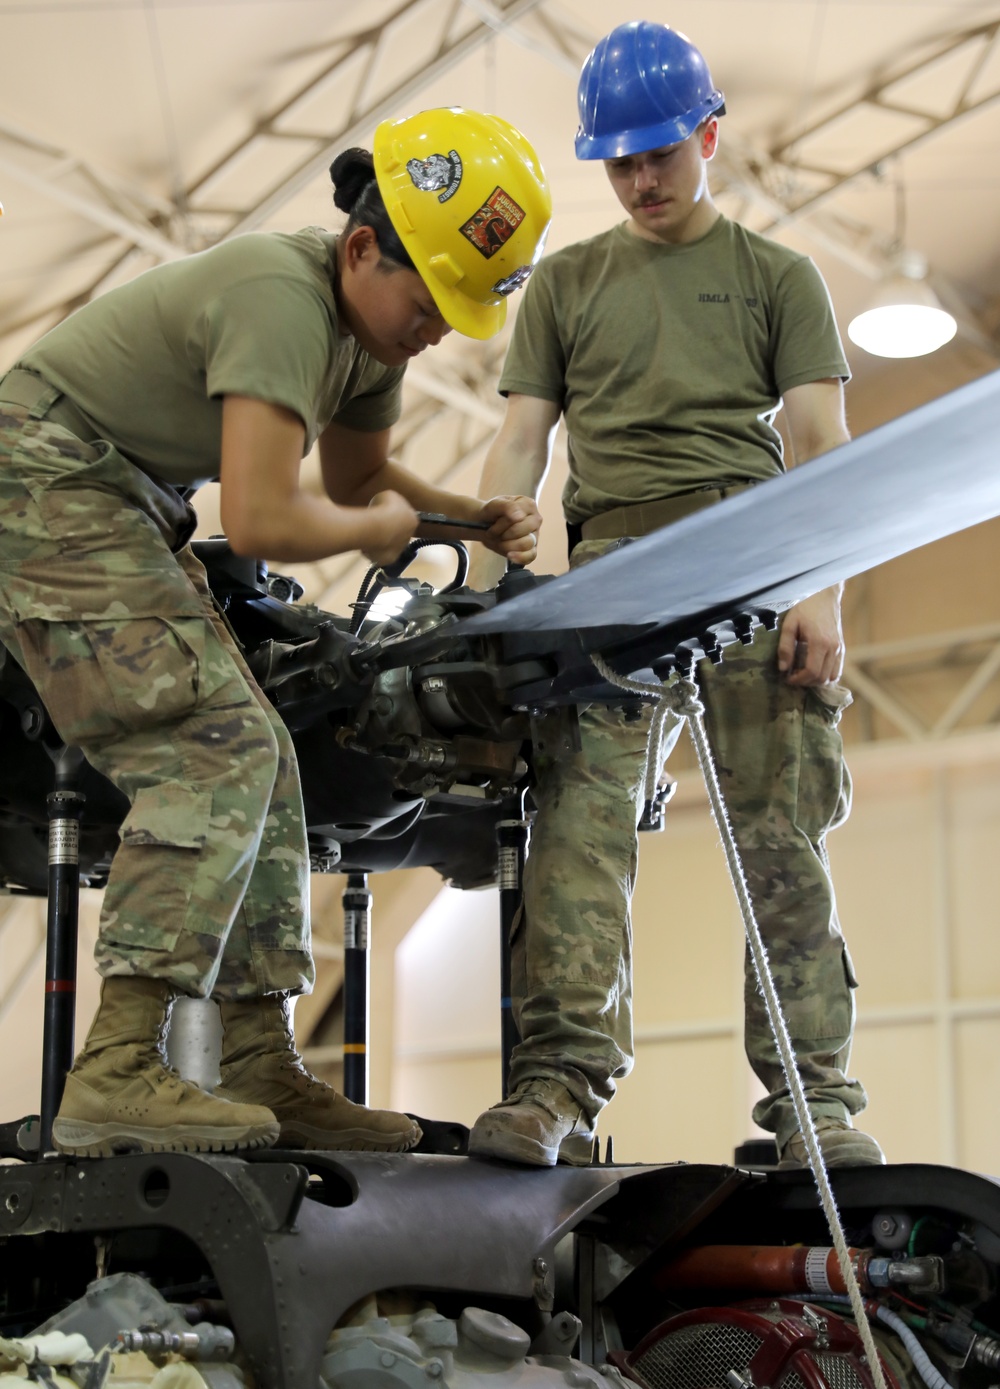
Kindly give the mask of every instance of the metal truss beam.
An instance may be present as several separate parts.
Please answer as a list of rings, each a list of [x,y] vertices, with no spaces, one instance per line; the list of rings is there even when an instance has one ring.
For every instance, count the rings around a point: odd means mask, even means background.
[[[172,260],[218,239],[218,212],[228,224],[222,238],[259,226],[323,171],[336,151],[367,134],[373,126],[497,33],[514,34],[513,26],[542,0],[476,0],[473,27],[456,34],[467,8],[457,0],[405,0],[385,21],[335,43],[336,57],[262,119],[174,201],[154,197],[70,150],[61,148],[5,121],[0,124],[0,145],[5,142],[45,162],[41,171],[0,152],[0,173],[57,202],[159,260]],[[210,205],[211,191],[262,142],[306,147],[306,153],[272,187],[247,207],[216,209]],[[422,55],[390,88],[378,80],[392,32],[404,22],[425,18],[439,33],[436,49],[428,60]],[[335,128],[312,131],[294,128],[295,112],[325,88],[334,85],[350,92],[345,114]],[[198,225],[198,212],[211,213],[212,228]],[[74,177],[89,189],[85,193],[68,185],[67,180]]]
[[[778,181],[778,165],[775,161],[728,139],[720,148],[713,167],[717,191],[724,190],[738,197],[770,219],[768,229],[779,228],[789,211],[789,206],[773,189]],[[869,278],[880,279],[889,267],[893,251],[891,238],[878,236],[871,227],[851,221],[839,215],[820,211],[802,220],[799,230],[820,248]]]
[[[12,145],[32,158],[44,160],[42,170],[29,167],[0,150],[0,171],[9,178],[61,204],[85,219],[150,252],[162,261],[184,255],[186,248],[176,243],[155,224],[168,221],[174,210],[168,202],[155,198],[138,187],[103,171],[90,161],[68,150],[54,146],[19,127],[0,121],[0,145]],[[73,177],[83,183],[90,191],[81,194],[65,182]]]
[[[792,226],[826,252],[866,276],[879,280],[898,268],[902,248],[894,236],[877,234],[873,229],[826,207],[838,194],[858,180],[876,172],[880,165],[942,132],[946,128],[1000,100],[1000,82],[972,97],[976,82],[1000,49],[999,20],[952,34],[928,45],[920,58],[896,65],[859,95],[839,105],[834,111],[764,153],[723,142],[717,162],[717,177],[722,186],[761,211],[766,219],[757,229],[770,235]],[[904,137],[883,145],[845,169],[832,169],[808,158],[808,144],[817,142],[847,116],[864,109],[906,117],[918,127]],[[967,57],[964,73],[955,74],[942,110],[894,98],[893,91],[948,60]],[[959,319],[964,337],[992,355],[998,355],[998,336],[955,285],[933,274],[933,281]]]
[[[55,321],[94,296],[136,252],[146,252],[156,260],[168,260],[261,225],[325,170],[335,152],[369,135],[372,127],[500,32],[513,36],[516,24],[543,2],[532,0],[479,0],[490,21],[473,15],[471,28],[463,30],[460,22],[467,12],[461,0],[404,0],[388,17],[372,27],[333,41],[334,56],[321,69],[266,114],[209,169],[169,202],[153,199],[80,158],[8,125],[0,127],[0,134],[49,159],[50,167],[40,175],[13,163],[0,162],[0,167],[115,234],[124,242],[105,272],[65,304],[52,309]],[[288,172],[250,202],[240,207],[212,205],[212,192],[261,145],[281,145],[300,154]],[[403,23],[423,20],[439,34],[433,54],[416,54],[411,67],[389,85],[379,81],[393,34]],[[328,87],[336,87],[341,106],[340,121],[317,131],[295,127],[296,113]],[[71,169],[82,173],[102,196],[96,200],[64,187],[60,181]]]
[[[188,191],[189,202],[196,208],[225,169],[238,160],[252,143],[261,140],[295,141],[307,145],[307,153],[251,207],[236,213],[226,235],[233,235],[258,227],[327,169],[333,154],[369,133],[374,125],[395,113],[403,103],[427,87],[429,83],[480,47],[495,32],[495,25],[477,21],[471,29],[455,38],[456,19],[466,7],[452,3],[442,6],[442,0],[406,0],[388,21],[347,41],[338,56],[301,91],[262,120],[255,131]],[[423,55],[388,89],[379,86],[379,69],[387,47],[387,35],[400,23],[443,8],[445,13],[437,48],[429,60]],[[318,132],[294,128],[295,110],[327,84],[342,83],[352,91],[340,128]],[[497,0],[490,8],[504,30],[537,6],[541,0]]]
[[[845,661],[844,678],[853,691],[909,740],[916,743],[939,742],[954,734],[980,697],[1000,675],[1000,624],[995,623],[942,633],[923,635],[891,642],[855,645]],[[903,661],[917,661],[922,672],[929,666],[956,666],[960,663],[973,666],[942,710],[930,721],[917,715],[906,699],[905,690],[908,672],[898,668]]]
[[[500,404],[491,404],[481,398],[469,384],[457,377],[447,378],[443,372],[424,366],[412,366],[407,369],[406,386],[414,387],[423,394],[429,396],[470,417],[497,429],[503,421],[504,411]]]
[[[790,187],[783,199],[787,208],[763,230],[777,230],[813,213],[848,185],[871,172],[878,164],[920,144],[951,125],[1000,99],[1000,85],[991,85],[987,91],[972,96],[975,85],[1000,44],[1000,19],[989,23],[967,28],[930,44],[920,58],[894,67],[883,77],[875,80],[857,97],[770,149],[771,169],[782,171],[786,180],[793,175],[799,187]],[[809,158],[807,147],[851,113],[866,108],[875,114],[887,112],[910,119],[918,127],[911,134],[881,147],[847,168],[831,168]],[[943,111],[895,97],[894,89],[958,55],[968,55],[968,68],[962,76],[954,79],[953,89]],[[811,186],[802,187],[807,178]]]

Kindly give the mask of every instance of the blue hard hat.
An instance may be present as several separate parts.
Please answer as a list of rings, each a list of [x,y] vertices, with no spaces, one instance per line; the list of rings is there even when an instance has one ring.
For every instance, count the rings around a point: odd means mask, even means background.
[[[634,21],[620,25],[598,43],[584,63],[578,86],[579,127],[574,145],[579,159],[613,159],[675,144],[687,139],[706,117],[724,108],[723,93],[714,88],[707,64],[698,49],[683,34],[664,25],[646,21]]]

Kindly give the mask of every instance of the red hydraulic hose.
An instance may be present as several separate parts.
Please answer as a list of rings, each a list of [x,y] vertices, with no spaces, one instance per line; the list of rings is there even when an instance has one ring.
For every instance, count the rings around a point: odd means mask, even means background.
[[[723,1289],[776,1294],[794,1292],[818,1294],[846,1292],[835,1249],[826,1247],[710,1245],[690,1249],[681,1253],[654,1276],[655,1286],[662,1291],[693,1289]],[[862,1291],[872,1291],[865,1274],[871,1251],[851,1249],[849,1254]]]

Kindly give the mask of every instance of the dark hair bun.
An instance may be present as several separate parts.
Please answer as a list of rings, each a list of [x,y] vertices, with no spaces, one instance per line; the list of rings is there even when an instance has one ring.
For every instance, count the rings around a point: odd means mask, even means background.
[[[375,176],[372,152],[359,148],[351,148],[339,154],[330,165],[330,175],[334,188],[333,200],[336,207],[347,214],[351,213],[358,199]]]

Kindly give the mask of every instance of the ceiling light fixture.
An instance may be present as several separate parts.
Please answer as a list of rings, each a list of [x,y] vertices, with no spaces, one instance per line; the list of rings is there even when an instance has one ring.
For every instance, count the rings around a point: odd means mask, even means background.
[[[925,277],[926,267],[922,260],[911,253],[897,271],[884,281],[866,310],[852,319],[847,330],[850,340],[870,354],[893,358],[907,358],[926,355],[942,347],[956,335],[957,320],[944,309]],[[914,272],[919,259],[919,271]]]
[[[953,315],[946,311],[927,280],[927,260],[917,252],[904,250],[906,238],[906,194],[901,164],[896,161],[894,184],[895,223],[891,272],[882,283],[866,310],[851,320],[847,331],[851,341],[873,355],[891,358],[912,358],[934,352],[951,340],[957,332],[957,322]],[[879,180],[883,175],[883,167],[877,164],[872,171]]]

